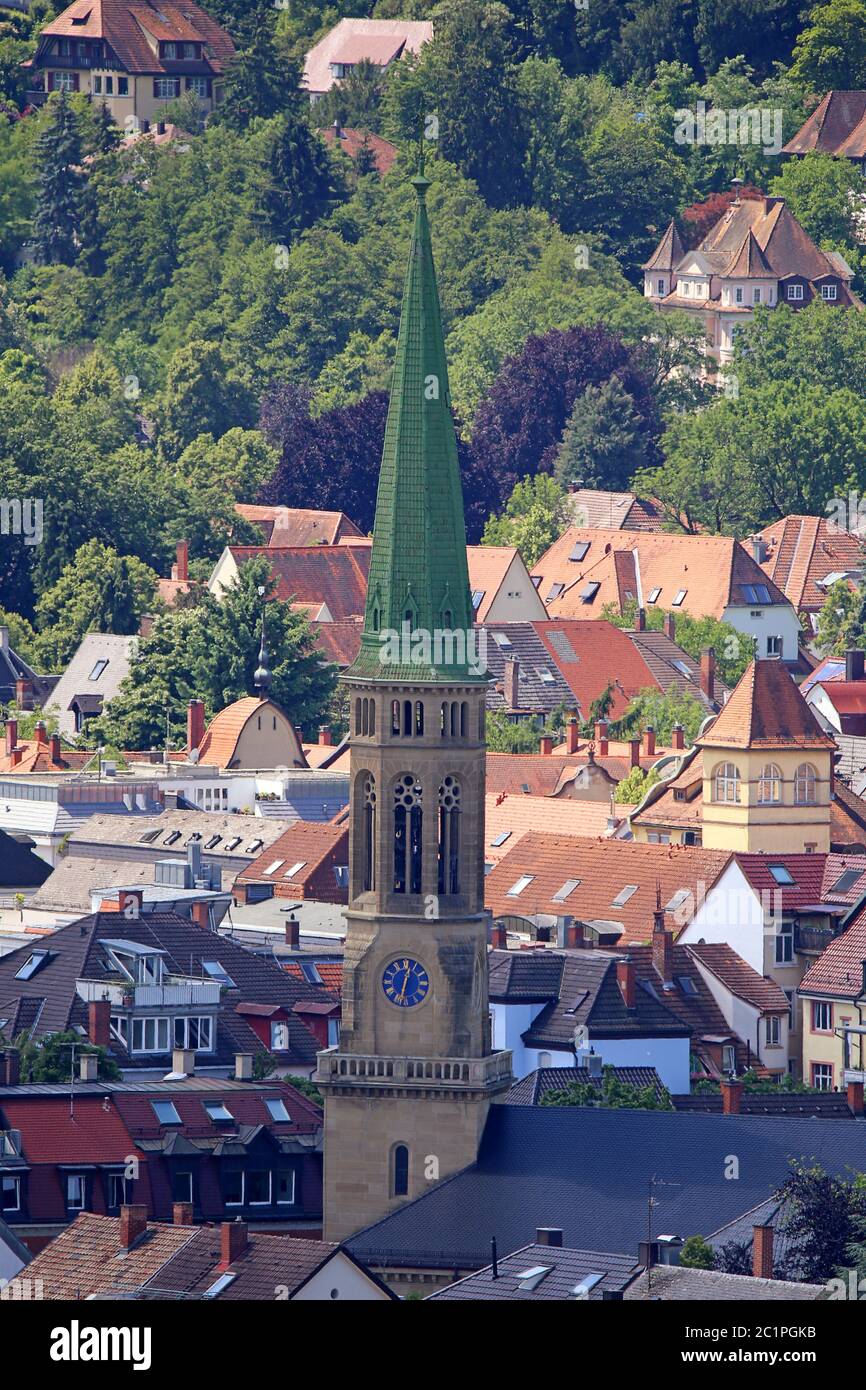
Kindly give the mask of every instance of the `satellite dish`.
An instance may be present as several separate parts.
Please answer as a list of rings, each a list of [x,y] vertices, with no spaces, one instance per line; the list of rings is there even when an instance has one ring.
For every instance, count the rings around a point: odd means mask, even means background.
[[[188,755],[188,760],[190,763],[197,764],[200,758],[200,753],[197,748],[193,748]]]
[[[574,1028],[573,1037],[574,1046],[576,1050],[582,1049],[588,1045],[589,1037],[588,1027],[585,1025],[579,1025]]]

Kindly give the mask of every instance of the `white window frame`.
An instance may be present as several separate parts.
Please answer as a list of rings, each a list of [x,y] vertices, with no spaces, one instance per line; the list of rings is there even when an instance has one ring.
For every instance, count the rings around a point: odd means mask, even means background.
[[[209,1015],[176,1015],[173,1020],[172,1034],[174,1047],[201,1052],[212,1052],[214,1048],[214,1019]],[[198,1026],[199,1040],[195,1046],[190,1042],[191,1026],[194,1022]],[[203,1042],[202,1037],[206,1034],[207,1042]]]
[[[288,1197],[281,1197],[277,1194],[276,1205],[295,1205],[296,1201],[296,1190],[297,1186],[296,1177],[296,1170],[292,1168],[277,1171],[277,1192],[279,1195],[279,1186],[280,1180],[287,1177],[291,1177],[291,1195]]]
[[[837,286],[834,284],[821,285],[821,297],[824,302],[833,302],[837,300],[838,296]]]
[[[788,965],[793,964],[794,956],[794,939],[793,922],[783,921],[776,932],[774,940],[774,964],[779,965]]]
[[[768,1015],[765,1019],[765,1045],[768,1047],[774,1047],[781,1046],[781,1018],[777,1015]]]
[[[169,1018],[165,1016],[146,1016],[132,1019],[132,1054],[163,1054],[171,1051],[170,1040]],[[149,1045],[148,1037],[150,1033],[153,1045]],[[164,1034],[164,1042],[159,1041],[162,1034]]]
[[[21,1178],[14,1174],[0,1174],[0,1214],[11,1212],[17,1212],[21,1210]],[[7,1205],[4,1193],[10,1189],[6,1184],[11,1184],[11,1188],[15,1195],[15,1205]]]
[[[66,1174],[66,1195],[65,1199],[67,1210],[74,1211],[84,1211],[86,1204],[86,1177],[82,1174]],[[76,1201],[72,1200],[72,1193],[75,1186],[80,1199]]]
[[[803,288],[802,284],[788,284],[786,288],[786,300],[794,302],[798,302],[803,300],[804,296]]]
[[[725,762],[718,765],[714,772],[713,779],[713,801],[722,804],[738,804],[740,800],[740,787],[741,781],[737,765],[731,762]]]

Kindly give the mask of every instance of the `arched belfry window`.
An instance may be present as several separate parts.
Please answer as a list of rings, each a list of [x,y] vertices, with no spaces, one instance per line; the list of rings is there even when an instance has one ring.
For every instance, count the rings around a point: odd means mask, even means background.
[[[460,892],[459,858],[460,854],[460,785],[454,777],[446,776],[439,788],[438,879],[439,895],[456,894]]]
[[[361,821],[363,839],[361,861],[363,892],[372,891],[375,887],[375,845],[376,823],[376,784],[374,776],[370,772],[361,773],[363,797]]]
[[[422,789],[416,774],[404,773],[396,781],[394,789],[394,893],[420,893],[422,878]]]
[[[816,778],[815,769],[808,762],[797,766],[795,777],[795,804],[800,805],[807,805],[816,803]]]
[[[782,773],[777,765],[769,763],[762,768],[758,786],[758,804],[775,804],[781,802]]]

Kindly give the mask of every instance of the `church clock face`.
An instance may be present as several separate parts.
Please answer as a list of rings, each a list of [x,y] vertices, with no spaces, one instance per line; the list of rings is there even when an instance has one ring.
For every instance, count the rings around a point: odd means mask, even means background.
[[[386,965],[382,974],[382,988],[390,1002],[401,1008],[410,1008],[421,1004],[428,994],[430,984],[429,975],[421,963],[411,957],[400,957]]]

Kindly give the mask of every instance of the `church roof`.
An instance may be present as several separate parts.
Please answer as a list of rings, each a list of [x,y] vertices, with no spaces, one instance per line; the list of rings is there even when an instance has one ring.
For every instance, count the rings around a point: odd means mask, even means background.
[[[464,652],[420,652],[421,661],[400,658],[384,663],[383,633],[400,633],[407,617],[413,631],[431,635],[444,629],[470,634],[473,620],[468,573],[463,503],[440,310],[425,199],[429,181],[421,174],[412,180],[417,199],[379,483],[364,625],[359,656],[347,674],[363,678],[442,682],[484,678],[472,673]]]
[[[745,672],[726,705],[705,734],[695,741],[702,747],[743,748],[792,748],[835,749],[834,740],[824,732],[784,665],[777,661],[766,659],[754,661]]]

